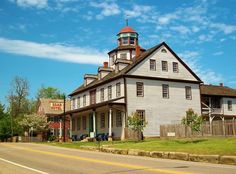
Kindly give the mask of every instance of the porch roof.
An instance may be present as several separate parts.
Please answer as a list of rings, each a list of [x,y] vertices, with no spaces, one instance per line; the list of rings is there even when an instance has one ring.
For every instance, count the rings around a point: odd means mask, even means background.
[[[201,94],[202,95],[215,96],[230,97],[236,97],[236,89],[230,88],[226,86],[222,86],[210,85],[202,85],[200,86]]]
[[[107,101],[106,101],[99,103],[94,104],[84,107],[78,109],[70,110],[65,112],[66,115],[70,114],[77,113],[88,110],[95,109],[99,107],[105,106],[108,105],[125,105],[125,103],[118,102],[114,102],[116,101],[124,98],[125,97],[120,97],[115,99],[114,99]],[[62,113],[57,116],[61,116],[65,114],[63,113]]]

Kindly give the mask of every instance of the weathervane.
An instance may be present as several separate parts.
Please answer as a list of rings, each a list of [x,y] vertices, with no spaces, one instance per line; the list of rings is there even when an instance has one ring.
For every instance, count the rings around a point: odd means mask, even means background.
[[[128,15],[126,15],[126,20],[125,18],[126,26],[128,26]]]

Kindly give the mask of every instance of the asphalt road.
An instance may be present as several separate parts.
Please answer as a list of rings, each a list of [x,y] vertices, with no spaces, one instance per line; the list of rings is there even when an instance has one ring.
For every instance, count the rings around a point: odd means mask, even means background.
[[[121,155],[110,154],[99,152],[94,152],[72,149],[63,148],[39,144],[21,143],[0,143],[0,174],[35,174],[39,173],[44,174],[139,174],[154,173],[161,174],[159,173],[168,174],[236,174],[236,166],[204,163],[181,161],[177,160],[157,159],[145,157],[141,157]]]

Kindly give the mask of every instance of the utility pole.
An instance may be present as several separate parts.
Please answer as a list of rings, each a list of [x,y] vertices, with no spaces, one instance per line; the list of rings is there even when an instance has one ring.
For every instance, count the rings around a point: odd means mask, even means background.
[[[11,140],[13,143],[13,100],[11,97],[11,111],[10,115],[11,119]]]
[[[66,96],[64,93],[64,98],[63,111],[63,120],[64,124],[63,127],[64,131],[63,132],[63,142],[67,141],[66,140],[65,135],[66,137],[66,117],[65,110],[66,100]]]

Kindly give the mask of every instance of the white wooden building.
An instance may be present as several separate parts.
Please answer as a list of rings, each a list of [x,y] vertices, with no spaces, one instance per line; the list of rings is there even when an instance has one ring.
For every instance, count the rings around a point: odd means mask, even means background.
[[[180,121],[185,114],[186,110],[191,108],[197,113],[201,114],[200,87],[201,80],[174,52],[165,42],[163,42],[149,49],[145,50],[139,46],[138,33],[130,27],[126,26],[117,34],[118,40],[118,47],[109,52],[109,62],[104,62],[103,66],[98,68],[98,74],[84,74],[84,83],[70,94],[71,100],[71,110],[65,113],[71,116],[71,123],[72,135],[88,134],[90,136],[100,133],[107,133],[114,138],[119,139],[124,139],[124,128],[127,127],[127,117],[135,111],[147,121],[147,125],[144,131],[144,136],[148,137],[161,135],[159,130],[160,124],[167,124]]]
[[[205,119],[210,121],[210,123],[214,120],[235,120],[236,116],[236,90],[223,85],[221,82],[219,86],[215,85],[201,85],[200,87],[201,93],[202,113],[203,117],[205,117]]]

